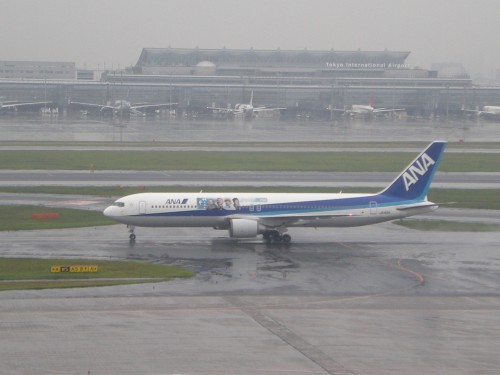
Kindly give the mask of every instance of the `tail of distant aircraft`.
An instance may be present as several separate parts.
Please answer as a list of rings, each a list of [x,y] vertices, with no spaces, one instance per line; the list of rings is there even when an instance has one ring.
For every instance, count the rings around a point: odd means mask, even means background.
[[[253,89],[251,92],[251,96],[249,105],[252,106],[253,106]]]
[[[430,184],[439,164],[446,145],[446,141],[435,141],[428,146],[389,186],[378,194],[388,196],[402,200],[424,200],[428,192]]]

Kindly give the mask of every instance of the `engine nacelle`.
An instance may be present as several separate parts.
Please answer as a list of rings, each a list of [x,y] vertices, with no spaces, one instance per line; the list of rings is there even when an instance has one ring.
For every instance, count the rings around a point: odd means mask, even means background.
[[[230,237],[235,238],[247,238],[256,237],[259,233],[259,226],[258,222],[254,220],[242,219],[231,219],[230,222],[229,233]]]

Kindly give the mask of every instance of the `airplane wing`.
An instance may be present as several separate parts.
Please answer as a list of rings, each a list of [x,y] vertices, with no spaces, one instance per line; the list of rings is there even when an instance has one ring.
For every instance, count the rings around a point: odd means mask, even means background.
[[[385,113],[398,112],[402,112],[407,110],[403,108],[394,109],[382,108],[377,108],[372,110],[374,114],[379,113]]]
[[[485,112],[477,110],[466,109],[462,109],[462,111],[464,114],[480,116]]]
[[[303,224],[304,225],[310,225],[315,222],[321,222],[321,220],[327,220],[336,218],[347,217],[351,217],[354,215],[348,214],[324,214],[319,213],[312,215],[295,215],[265,216],[243,215],[233,215],[227,219],[242,219],[255,220],[259,223],[269,228],[273,228],[286,227],[293,225],[295,226]]]
[[[3,103],[1,106],[2,109],[13,109],[25,107],[42,107],[48,105],[52,105],[55,103],[53,102],[46,101],[44,102],[13,102]]]
[[[131,106],[131,109],[141,112],[146,112],[150,110],[168,109],[178,104],[179,103],[170,103],[152,104],[143,103],[139,104],[135,104]]]
[[[84,109],[97,110],[102,112],[107,111],[112,111],[114,107],[110,106],[91,103],[75,102],[71,101],[70,100],[69,105],[75,108]]]
[[[253,112],[256,113],[268,111],[270,111],[284,110],[287,108],[282,108],[278,107],[274,108],[260,107],[255,107],[257,108],[253,108]]]
[[[333,108],[328,108],[328,111],[343,113],[349,113],[350,111],[351,110],[343,109],[335,108],[331,109]]]

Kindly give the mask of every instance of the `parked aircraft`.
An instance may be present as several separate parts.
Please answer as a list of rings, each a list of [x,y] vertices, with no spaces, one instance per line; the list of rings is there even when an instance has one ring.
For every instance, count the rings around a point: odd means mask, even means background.
[[[480,117],[495,121],[500,121],[500,106],[485,106],[480,110],[470,110],[464,109],[463,111],[466,113],[471,113]]]
[[[145,116],[146,113],[162,109],[170,109],[178,103],[173,103],[151,104],[147,103],[133,104],[126,100],[116,100],[113,105],[104,105],[89,103],[78,102],[70,101],[69,104],[70,107],[77,108],[83,110],[91,110],[98,111],[104,115],[108,114],[117,115],[127,115],[132,114],[141,116]]]
[[[374,108],[373,98],[370,98],[370,102],[368,105],[356,104],[351,105],[350,109],[332,109],[331,111],[348,115],[355,117],[356,116],[360,116],[369,117],[386,114],[393,114],[397,112],[404,112],[407,110],[404,108]]]
[[[105,216],[129,226],[130,240],[135,240],[134,226],[151,227],[209,227],[228,230],[231,238],[251,238],[261,234],[267,242],[290,242],[291,236],[286,233],[288,227],[349,227],[373,224],[425,213],[435,210],[439,206],[427,200],[427,193],[444,151],[446,142],[437,141],[430,144],[395,180],[379,193],[373,194],[352,194],[340,193],[334,194],[252,193],[142,193],[121,197],[103,211]]]
[[[253,106],[253,90],[251,94],[250,102],[245,104],[236,104],[234,108],[209,107],[206,108],[212,110],[225,115],[230,115],[236,117],[250,119],[248,118],[256,117],[260,114],[266,112],[277,111],[287,109],[285,108],[278,108],[256,107]]]
[[[347,114],[356,115],[361,115],[368,116],[393,113],[406,111],[406,109],[402,108],[388,109],[390,108],[375,108],[370,105],[352,105],[350,110],[347,111]]]

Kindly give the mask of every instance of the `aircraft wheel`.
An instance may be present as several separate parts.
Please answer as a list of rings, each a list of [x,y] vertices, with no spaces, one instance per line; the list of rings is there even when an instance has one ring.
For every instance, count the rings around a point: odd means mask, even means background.
[[[275,231],[268,231],[263,234],[263,239],[269,244],[279,242],[281,240],[279,232]]]
[[[273,243],[278,243],[282,242],[283,239],[280,233],[278,232],[274,233],[273,233],[271,237]]]
[[[291,239],[291,236],[288,234],[284,234],[282,237],[282,241],[285,243],[290,243]]]
[[[133,233],[132,232],[129,236],[129,237],[131,241],[135,241],[136,237],[137,236]]]

